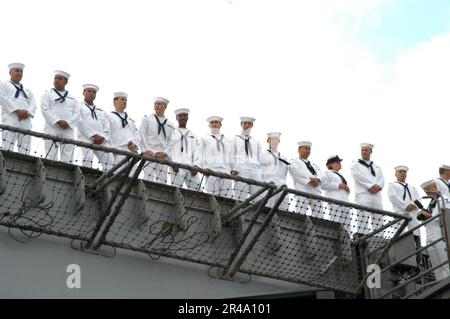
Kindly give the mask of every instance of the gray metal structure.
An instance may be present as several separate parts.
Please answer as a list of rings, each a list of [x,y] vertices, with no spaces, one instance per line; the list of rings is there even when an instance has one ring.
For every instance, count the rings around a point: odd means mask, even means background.
[[[393,268],[392,263],[404,264],[402,256],[411,264],[411,257],[398,255],[398,248],[410,232],[401,235],[410,217],[310,194],[274,185],[168,161],[160,161],[137,154],[0,125],[4,134],[11,131],[31,135],[38,146],[44,138],[59,143],[67,143],[127,156],[109,172],[48,160],[37,151],[31,152],[32,156],[6,151],[0,151],[0,268],[5,269],[0,276],[0,297],[122,298],[220,298],[271,295],[299,294],[317,297],[375,298],[393,296],[391,290],[401,285],[369,289],[365,282],[372,275],[366,271],[369,264],[387,265],[383,272]],[[146,181],[139,178],[142,169],[151,161],[167,165],[196,170],[205,177],[210,175],[259,186],[260,190],[242,202],[206,193],[202,189],[192,190]],[[384,225],[374,225],[363,234],[353,234],[340,223],[289,210],[277,209],[287,195],[293,207],[301,197],[322,201],[324,210],[331,216],[338,207],[354,214],[365,212],[384,215]],[[65,267],[69,264],[80,264],[85,284],[81,289],[67,289]],[[445,239],[448,244],[448,224],[445,213],[441,215]],[[271,197],[276,198],[275,205],[267,205]],[[410,296],[416,296],[425,290],[421,289]]]

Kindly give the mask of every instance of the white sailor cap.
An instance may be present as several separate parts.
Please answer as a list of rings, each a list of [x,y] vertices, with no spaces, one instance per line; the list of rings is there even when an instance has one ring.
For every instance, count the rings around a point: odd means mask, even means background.
[[[25,66],[25,65],[21,63],[12,63],[8,65],[9,70],[15,69],[19,69],[23,70]]]
[[[267,132],[267,137],[270,138],[274,137],[278,138],[280,137],[282,133],[280,132],[269,132],[268,134]]]
[[[217,121],[222,122],[224,119],[222,117],[218,116],[211,116],[207,118],[207,122],[210,123],[212,121]]]
[[[154,102],[161,102],[166,104],[167,105],[168,105],[170,101],[163,97],[155,97],[154,100]]]
[[[64,71],[60,70],[56,70],[55,72],[54,70],[55,77],[56,75],[61,76],[67,79],[67,81],[70,77],[70,74]]]
[[[240,117],[240,121],[243,122],[250,122],[252,123],[256,121],[256,119],[252,117],[244,116],[242,117]]]
[[[82,85],[83,89],[83,90],[90,89],[92,89],[96,91],[97,92],[99,91],[99,87],[97,85],[91,84],[84,84]]]
[[[344,159],[339,158],[339,156],[337,155],[331,155],[333,156],[329,156],[327,160],[326,165],[330,165],[329,164],[342,161]]]
[[[190,110],[187,108],[180,108],[174,111],[175,115],[184,114],[189,114]]]
[[[399,165],[393,168],[395,169],[393,170],[398,171],[403,170],[407,172],[409,169],[407,166],[403,165]]]
[[[360,145],[358,145],[362,148],[366,148],[373,149],[374,145],[369,143],[360,143]]]
[[[442,164],[439,168],[446,169],[446,170],[450,170],[450,165],[446,164]]]
[[[422,189],[423,189],[431,185],[436,184],[436,180],[434,179],[429,180],[424,182],[420,185]]]
[[[123,97],[127,98],[128,96],[128,94],[124,92],[116,92],[113,94],[114,98]]]
[[[298,142],[297,143],[298,147],[301,147],[306,146],[311,147],[312,145],[312,143],[308,141],[300,141]]]

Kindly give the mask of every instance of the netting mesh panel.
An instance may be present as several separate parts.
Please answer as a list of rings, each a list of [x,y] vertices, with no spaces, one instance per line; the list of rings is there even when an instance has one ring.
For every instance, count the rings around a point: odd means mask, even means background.
[[[32,226],[44,230],[59,232],[71,236],[77,236],[81,238],[87,238],[95,225],[97,218],[96,213],[99,208],[87,206],[81,211],[76,211],[76,203],[74,179],[73,172],[67,168],[52,169],[47,171],[44,183],[40,187],[35,177],[36,163],[29,161],[20,161],[8,158],[5,162],[6,166],[6,173],[4,177],[5,191],[1,196],[2,204],[0,208],[0,223],[5,223],[17,226]]]
[[[307,215],[280,213],[265,230],[263,234],[251,251],[242,268],[243,271],[247,271],[251,273],[279,278],[283,278],[293,281],[302,282],[317,286],[330,287],[344,291],[351,291],[358,285],[358,270],[354,258],[349,234],[342,225]]]
[[[149,197],[145,203],[145,212],[136,211],[136,206],[128,203],[122,208],[108,234],[106,239],[109,244],[119,243],[123,245],[147,249],[154,259],[158,253],[179,258],[193,260],[207,264],[214,265],[223,264],[234,248],[234,229],[228,228],[221,229],[221,236],[215,240],[213,232],[214,222],[207,205],[209,199],[203,194],[196,194],[192,192],[183,192],[185,205],[182,209],[177,205],[173,189],[169,192],[164,191],[164,186],[153,183],[147,183],[148,195]],[[129,197],[139,198],[134,191]]]

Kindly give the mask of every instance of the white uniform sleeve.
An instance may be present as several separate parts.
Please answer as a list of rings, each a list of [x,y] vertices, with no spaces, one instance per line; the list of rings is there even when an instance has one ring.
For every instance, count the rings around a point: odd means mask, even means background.
[[[30,99],[29,107],[28,111],[31,117],[34,118],[35,116],[36,109],[37,109],[35,100],[34,96],[32,92],[28,90],[28,92]]]
[[[73,128],[75,127],[80,119],[81,113],[81,107],[80,103],[76,100],[74,100],[73,106],[74,108],[72,112],[72,116],[70,118],[67,122],[70,127]]]
[[[398,191],[399,189],[394,183],[390,183],[388,186],[388,197],[391,203],[395,206],[400,208],[404,210],[404,209],[410,204],[402,200]]]
[[[86,123],[85,119],[83,115],[83,112],[81,112],[80,115],[80,120],[77,124],[77,128],[82,135],[87,138],[91,138],[95,133]]]
[[[170,151],[168,150],[170,142],[173,139],[177,136],[176,131],[175,133],[176,128],[173,124],[172,122],[168,121],[168,122],[166,125],[167,128],[171,128],[170,129],[166,129],[167,139],[168,142],[166,148],[165,153],[169,153]],[[174,140],[173,143],[176,143],[176,140]],[[175,145],[172,145],[172,149],[174,146]]]
[[[196,137],[195,138],[195,150],[193,154],[193,165],[198,167],[202,167],[202,141],[200,138]]]
[[[206,138],[204,137],[200,137],[199,141],[202,155],[201,156],[201,165],[200,167],[205,169],[206,168],[206,159],[205,161],[206,155],[205,156],[204,152],[206,148]]]
[[[330,171],[326,171],[324,175],[323,173],[322,185],[322,189],[327,190],[338,190],[339,188],[340,183],[333,177],[334,173]]]
[[[2,82],[4,83],[0,83],[0,105],[4,107],[4,108],[8,113],[12,113],[19,109],[15,104],[13,100],[11,100],[8,93],[7,82]]]
[[[169,159],[170,160],[172,160],[174,154],[175,145],[177,141],[175,138],[175,135],[177,134],[171,134],[171,136],[169,140],[168,141],[165,153]]]
[[[132,141],[139,149],[139,147],[141,143],[140,135],[137,127],[136,126],[135,122],[133,121],[131,126],[130,128],[132,131]]]
[[[237,138],[233,138],[231,143],[231,147],[230,162],[231,170],[237,171]]]
[[[150,148],[149,144],[147,140],[149,120],[148,118],[144,116],[141,121],[139,132],[141,143],[141,152],[145,152],[150,150]]]
[[[324,174],[319,167],[320,166],[315,165],[317,164],[312,164],[316,172],[316,177],[320,179],[322,184],[322,180],[324,176],[323,176]]]
[[[56,124],[60,119],[54,116],[54,114],[51,109],[50,106],[51,102],[50,95],[48,92],[44,93],[41,99],[41,111],[44,118],[46,122],[52,125],[56,125]]]
[[[377,179],[377,185],[378,185],[382,188],[384,187],[385,179],[384,181],[384,176],[382,171],[380,167],[378,170]]]
[[[103,115],[100,120],[103,129],[102,131],[102,135],[105,139],[107,141],[111,140],[110,139],[110,131],[111,133],[110,126],[110,122],[106,114],[106,113],[101,114]]]
[[[310,174],[306,174],[305,169],[304,169],[299,165],[305,165],[302,163],[298,163],[300,162],[296,160],[292,160],[289,168],[289,172],[291,175],[294,182],[299,184],[306,185],[311,181],[310,176]]]
[[[265,167],[269,167],[273,162],[273,156],[267,151],[263,151],[261,154],[261,156],[260,163],[263,168]]]

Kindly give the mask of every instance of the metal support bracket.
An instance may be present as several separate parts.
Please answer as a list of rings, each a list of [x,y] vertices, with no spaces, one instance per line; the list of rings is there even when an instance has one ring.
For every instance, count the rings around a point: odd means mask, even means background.
[[[147,188],[142,180],[139,180],[136,187],[137,189],[137,193],[136,210],[134,216],[135,216],[134,227],[139,228],[140,228],[150,219],[150,215],[147,211],[147,203],[149,199],[149,193]]]
[[[265,232],[266,236],[266,240],[268,241],[272,254],[275,254],[282,247],[280,238],[281,228],[279,224],[279,218],[276,212],[270,222],[270,223]]]
[[[305,238],[306,254],[306,258],[309,259],[314,258],[319,250],[318,239],[317,240],[316,230],[314,225],[310,217],[306,215],[305,224]]]
[[[37,158],[36,162],[35,163],[35,174],[32,187],[29,190],[28,195],[27,193],[27,198],[30,199],[33,204],[36,205],[40,204],[45,201],[45,196],[44,189],[46,178],[46,170],[40,158]]]
[[[218,238],[219,238],[222,232],[222,215],[220,207],[214,195],[212,195],[209,200],[209,210],[212,214],[211,219],[211,242],[213,242]]]
[[[171,219],[171,223],[176,226],[171,229],[177,232],[177,230],[185,231],[187,230],[187,226],[186,211],[184,201],[184,197],[181,193],[180,189],[179,188],[175,188],[174,197],[175,209],[172,215]]]
[[[2,153],[0,150],[0,196],[5,193],[6,189],[6,164]]]
[[[77,213],[82,211],[84,209],[86,201],[85,190],[85,179],[81,170],[78,166],[76,166],[74,172],[74,194],[75,206],[75,210]]]

